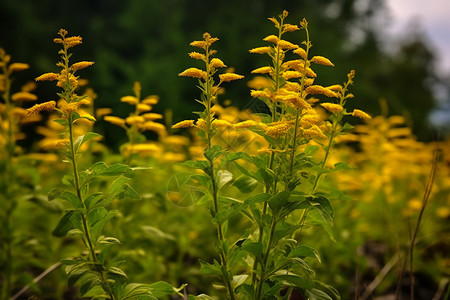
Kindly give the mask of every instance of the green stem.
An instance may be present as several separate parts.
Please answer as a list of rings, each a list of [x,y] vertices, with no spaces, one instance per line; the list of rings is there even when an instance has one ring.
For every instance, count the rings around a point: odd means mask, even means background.
[[[272,221],[271,227],[268,239],[267,248],[263,258],[263,261],[261,263],[261,272],[259,280],[259,282],[257,290],[257,295],[256,300],[261,299],[262,294],[262,290],[265,279],[268,259],[270,254],[272,241],[276,226],[277,223],[276,216],[273,216]]]

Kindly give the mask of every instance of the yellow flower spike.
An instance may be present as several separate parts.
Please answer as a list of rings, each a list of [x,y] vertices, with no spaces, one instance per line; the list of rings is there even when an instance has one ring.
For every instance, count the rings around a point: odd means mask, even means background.
[[[163,119],[163,115],[162,115],[158,113],[147,113],[142,115],[146,121],[151,121],[159,119]]]
[[[122,97],[121,97],[120,101],[123,102],[133,105],[137,105],[139,102],[138,98],[134,96],[124,96]]]
[[[278,47],[284,50],[290,50],[299,48],[299,46],[288,41],[283,40],[279,40],[277,43]]]
[[[336,93],[322,86],[318,85],[313,85],[306,88],[305,91],[308,94],[320,94],[324,95],[328,97],[336,97],[337,99],[338,95]]]
[[[27,110],[27,115],[29,115],[38,114],[39,112],[46,111],[52,111],[54,110],[56,106],[56,102],[54,101],[49,101],[39,104],[37,104]]]
[[[82,37],[78,36],[73,36],[64,39],[63,42],[66,46],[68,48],[70,48],[80,44],[82,44]]]
[[[94,62],[92,61],[82,61],[80,62],[74,63],[71,67],[73,72],[77,72],[75,71],[80,70],[88,67],[94,64]]]
[[[254,98],[264,98],[269,99],[271,98],[271,94],[269,92],[262,90],[264,91],[258,90],[251,90],[251,96]]]
[[[283,31],[286,32],[291,32],[300,30],[300,28],[296,25],[288,24],[284,24]]]
[[[267,77],[261,76],[255,76],[254,78],[247,82],[247,86],[250,88],[257,90],[263,88],[267,88],[271,86],[271,82]]]
[[[104,120],[114,125],[120,126],[121,127],[125,127],[126,125],[126,121],[124,119],[114,116],[106,116],[105,115]]]
[[[343,107],[341,105],[332,103],[321,103],[320,105],[330,112],[334,114],[339,114],[343,109]]]
[[[28,102],[37,101],[38,97],[35,95],[31,93],[27,92],[19,92],[17,93],[16,93],[11,96],[11,100],[15,102],[20,101],[24,101]]]
[[[128,125],[137,125],[141,124],[145,122],[145,119],[141,116],[130,116],[125,119],[125,120]]]
[[[251,53],[262,54],[267,54],[271,52],[272,50],[272,48],[268,46],[264,47],[260,47],[254,48],[248,51]]]
[[[136,107],[138,112],[140,113],[142,112],[146,112],[151,110],[152,108],[151,106],[147,104],[139,103]]]
[[[311,62],[318,64],[324,65],[327,66],[334,66],[334,64],[328,59],[322,56],[314,56],[311,60]]]
[[[97,108],[96,112],[96,116],[98,117],[102,117],[108,115],[112,113],[112,109],[110,108]]]
[[[8,69],[10,73],[21,71],[28,69],[29,69],[29,65],[25,63],[12,63],[9,67]]]
[[[312,69],[308,67],[306,70],[306,76],[312,78],[316,78],[317,76],[317,75]]]
[[[214,127],[221,128],[229,128],[233,126],[233,124],[225,120],[215,119],[214,119],[212,123]]]
[[[373,118],[368,114],[363,111],[358,109],[354,109],[354,110],[351,114],[352,116],[357,117],[363,120],[369,120]]]
[[[81,112],[80,115],[80,117],[92,122],[95,122],[96,120],[96,118],[90,114],[86,112]]]
[[[206,61],[206,57],[205,55],[194,51],[195,52],[191,52],[190,51],[189,56],[194,59]]]
[[[305,49],[304,49],[301,47],[298,48],[293,51],[291,51],[298,55],[302,58],[306,60],[307,58],[308,60],[308,57],[306,53]]]
[[[55,149],[62,149],[66,147],[70,142],[69,139],[60,139],[56,141],[55,146],[54,144]]]
[[[195,126],[196,127],[197,127],[204,130],[205,128],[206,130],[206,121],[204,120],[205,119],[199,118],[196,123]]]
[[[280,26],[279,23],[275,18],[271,17],[267,19],[274,23],[276,28],[278,28]]]
[[[276,124],[278,125],[268,127],[268,128],[265,132],[267,135],[275,138],[282,135],[286,134],[292,126],[288,123],[286,122],[282,122],[284,123]]]
[[[190,43],[191,46],[200,48],[205,49],[206,49],[207,43],[204,41],[194,41]]]
[[[300,25],[303,29],[307,29],[308,23],[306,19],[304,17],[301,22],[300,20]]]
[[[153,131],[162,136],[168,135],[167,134],[166,128],[163,124],[151,121],[148,121],[143,124],[143,130],[148,130]]]
[[[221,82],[228,82],[241,79],[245,77],[243,75],[239,75],[234,73],[223,73],[225,74],[220,74],[219,77]]]
[[[35,81],[52,81],[59,80],[59,74],[50,72],[51,73],[46,73],[41,75],[36,78],[35,77]]]
[[[296,71],[286,71],[282,73],[282,77],[286,80],[287,80],[294,78],[301,78],[302,76],[302,74],[300,72]]]
[[[276,44],[279,42],[279,38],[277,36],[273,35],[270,35],[266,37],[262,40]]]
[[[213,68],[222,68],[227,67],[223,62],[223,61],[217,58],[213,58],[210,62],[209,66]]]
[[[325,134],[324,135],[322,131],[317,125],[313,125],[311,128],[303,130],[303,135],[305,138],[312,139],[314,138],[325,139],[327,138]]]
[[[247,121],[240,122],[233,125],[234,128],[239,129],[247,129],[256,126],[258,126],[258,122],[251,120],[245,120]]]
[[[159,101],[159,96],[155,95],[151,95],[149,96],[148,96],[141,101],[141,103],[149,105],[156,105]]]
[[[172,126],[173,129],[184,128],[190,128],[195,126],[194,123],[196,121],[192,120],[184,120],[182,121],[177,123]]]
[[[207,75],[205,71],[195,68],[189,68],[184,71],[178,74],[178,76],[182,76],[189,77],[206,79]]]
[[[344,88],[341,85],[337,84],[335,85],[327,86],[326,88],[332,91],[337,92],[341,91]]]
[[[318,125],[323,122],[319,116],[320,115],[308,114],[307,114],[300,119],[300,123],[301,127],[306,129],[307,128],[311,127],[314,125]]]
[[[270,73],[274,70],[269,66],[264,66],[266,67],[261,67],[256,69],[252,71],[251,72],[251,73],[256,74],[265,74]]]

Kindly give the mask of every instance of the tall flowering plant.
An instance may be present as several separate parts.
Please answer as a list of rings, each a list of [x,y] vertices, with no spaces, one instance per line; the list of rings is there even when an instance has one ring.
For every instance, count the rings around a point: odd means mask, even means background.
[[[344,116],[351,115],[363,118],[371,117],[359,109],[348,113],[345,107],[347,100],[354,97],[348,90],[356,74],[351,70],[344,85],[323,86],[315,83],[318,75],[312,70],[313,65],[335,66],[330,60],[322,56],[310,56],[312,45],[309,37],[308,24],[304,18],[298,26],[284,22],[289,13],[285,11],[277,18],[269,18],[276,28],[276,33],[263,38],[267,45],[249,50],[253,53],[270,56],[270,65],[254,69],[252,73],[267,77],[266,84],[258,89],[251,90],[251,96],[264,102],[270,110],[269,114],[261,114],[261,122],[250,120],[233,125],[233,129],[250,130],[264,137],[269,146],[259,150],[259,155],[250,155],[245,152],[232,153],[211,142],[216,131],[214,115],[211,111],[211,105],[216,99],[219,85],[227,79],[241,79],[239,74],[219,74],[219,84],[215,85],[213,76],[217,69],[225,66],[222,61],[212,57],[216,52],[209,47],[216,39],[205,33],[203,41],[195,41],[190,45],[202,48],[206,54],[193,52],[189,55],[206,63],[205,71],[191,67],[178,75],[199,78],[199,87],[202,93],[199,102],[205,107],[198,120],[186,120],[176,124],[173,128],[197,127],[206,144],[204,154],[205,160],[189,161],[183,164],[203,171],[204,175],[195,175],[195,180],[204,185],[212,204],[211,215],[217,228],[218,238],[216,245],[220,259],[211,263],[201,262],[202,268],[206,273],[215,275],[221,278],[230,299],[273,299],[299,293],[308,298],[330,299],[330,295],[340,297],[333,288],[317,280],[310,264],[313,260],[320,261],[320,254],[313,248],[302,243],[302,230],[320,224],[332,238],[333,212],[331,201],[337,194],[321,188],[320,182],[326,174],[350,167],[344,163],[338,163],[333,166],[326,164],[336,137],[346,133],[352,126],[343,123]],[[237,240],[230,240],[226,235],[229,222],[238,215],[250,220],[252,227],[245,229]],[[300,45],[287,41],[285,34],[302,30],[306,33],[306,38]],[[239,197],[224,197],[223,186],[235,186],[239,191]],[[318,97],[332,101],[322,102]],[[292,54],[295,59],[288,59]]]

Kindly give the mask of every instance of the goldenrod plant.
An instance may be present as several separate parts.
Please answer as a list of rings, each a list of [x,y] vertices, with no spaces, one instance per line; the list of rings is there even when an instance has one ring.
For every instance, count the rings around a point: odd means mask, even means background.
[[[366,119],[371,117],[359,109],[349,113],[345,108],[346,101],[354,96],[348,91],[355,75],[354,71],[349,73],[347,83],[327,87],[314,84],[317,76],[312,69],[313,64],[333,66],[330,60],[322,56],[310,57],[311,43],[309,38],[307,21],[302,19],[299,26],[285,23],[288,14],[285,10],[278,18],[270,18],[278,32],[263,39],[269,45],[252,49],[251,53],[264,54],[270,57],[271,65],[255,69],[251,73],[267,75],[270,85],[251,91],[252,97],[261,99],[269,108],[270,114],[262,115],[261,122],[248,120],[232,125],[242,130],[250,130],[264,137],[268,144],[268,148],[260,149],[259,154],[251,155],[245,152],[230,152],[218,145],[212,145],[212,139],[217,131],[217,124],[230,123],[224,120],[217,120],[211,111],[219,86],[227,78],[238,79],[242,76],[231,74],[222,74],[218,85],[214,84],[213,76],[218,67],[225,67],[222,61],[211,56],[216,53],[209,46],[217,40],[206,33],[203,41],[194,41],[190,45],[204,49],[205,55],[193,51],[189,56],[206,62],[206,69],[189,68],[178,75],[198,78],[203,97],[198,101],[205,107],[198,120],[186,120],[174,125],[172,128],[197,127],[206,144],[204,156],[207,160],[189,161],[183,164],[202,170],[207,175],[196,175],[195,179],[205,186],[212,204],[211,213],[218,232],[218,240],[216,245],[220,260],[212,263],[202,262],[202,269],[207,273],[221,277],[230,299],[271,299],[282,296],[288,298],[294,290],[310,298],[322,297],[329,300],[328,293],[338,298],[338,293],[332,288],[316,280],[313,269],[307,264],[307,259],[321,259],[317,251],[301,242],[302,228],[317,224],[322,225],[332,239],[333,212],[331,201],[334,195],[320,188],[320,181],[328,173],[349,167],[344,163],[337,163],[330,169],[326,164],[335,138],[349,130],[351,126],[342,123],[344,116],[351,115]],[[238,213],[246,217],[253,223],[252,229],[246,229],[238,239],[230,241],[226,235],[229,223]],[[300,46],[285,40],[284,35],[301,29],[306,32],[306,39]],[[330,114],[325,119],[321,116],[315,95],[326,96],[336,101],[320,103]],[[242,194],[234,198],[224,196],[220,189],[228,185],[234,185]],[[248,196],[244,195],[253,191],[259,184],[264,191]],[[324,156],[317,159],[314,155],[320,147],[324,149]],[[229,165],[232,161],[238,171],[233,174]],[[296,59],[288,60],[287,56],[292,52]]]
[[[25,63],[11,63],[11,56],[7,54],[3,48],[0,48],[0,156],[0,198],[1,202],[0,215],[1,219],[0,240],[0,248],[2,254],[0,260],[0,270],[1,292],[0,299],[9,299],[17,276],[15,268],[15,264],[20,258],[21,252],[13,250],[19,243],[19,238],[23,238],[22,234],[17,232],[18,226],[15,224],[13,215],[19,204],[19,199],[30,193],[30,189],[26,187],[26,181],[34,174],[26,174],[29,170],[26,164],[21,164],[19,157],[22,152],[16,141],[24,138],[25,134],[20,131],[20,126],[27,122],[34,121],[26,118],[26,111],[22,106],[38,100],[36,95],[32,93],[34,86],[32,83],[23,85],[19,92],[12,92],[12,83],[17,72],[20,72],[28,69],[29,65]]]
[[[82,43],[82,38],[78,36],[67,36],[68,32],[62,28],[54,42],[63,46],[59,52],[61,59],[56,65],[61,68],[60,73],[46,73],[36,78],[36,81],[56,81],[58,86],[62,91],[56,94],[61,98],[57,106],[55,101],[49,101],[33,106],[27,110],[28,114],[34,114],[44,111],[57,111],[60,117],[54,121],[62,126],[61,138],[57,144],[71,166],[72,174],[63,176],[62,183],[69,188],[53,188],[48,195],[49,200],[60,199],[68,205],[65,213],[54,230],[53,234],[58,237],[71,236],[80,236],[86,251],[74,258],[63,260],[67,272],[69,285],[79,283],[81,296],[85,298],[100,299],[155,299],[160,296],[177,292],[172,286],[164,282],[159,282],[152,284],[127,284],[127,276],[123,270],[119,268],[119,263],[107,257],[110,247],[121,243],[117,238],[103,235],[104,226],[116,215],[116,211],[106,209],[114,199],[132,199],[140,197],[129,184],[135,170],[124,164],[107,165],[103,162],[97,162],[86,170],[80,170],[79,159],[83,154],[83,147],[88,141],[98,138],[99,134],[92,132],[86,132],[82,135],[74,136],[74,125],[82,119],[94,122],[96,118],[85,112],[80,114],[79,107],[87,101],[85,96],[77,96],[76,91],[79,86],[77,72],[95,63],[90,61],[83,61],[71,64],[69,61],[72,55],[69,49]],[[107,191],[91,191],[91,187],[100,179],[106,177],[114,179]]]
[[[135,82],[133,88],[134,96],[130,95],[121,97],[120,101],[135,106],[135,110],[131,112],[129,116],[124,119],[116,116],[106,115],[103,120],[122,128],[127,131],[128,143],[121,146],[121,153],[126,159],[127,164],[131,163],[133,155],[148,152],[152,153],[160,151],[159,146],[154,143],[146,143],[147,139],[143,133],[146,131],[152,131],[156,133],[160,139],[161,139],[167,136],[167,131],[164,125],[155,121],[163,118],[162,114],[151,112],[154,105],[158,104],[159,98],[157,95],[150,95],[141,100],[141,90],[142,88],[140,82]]]

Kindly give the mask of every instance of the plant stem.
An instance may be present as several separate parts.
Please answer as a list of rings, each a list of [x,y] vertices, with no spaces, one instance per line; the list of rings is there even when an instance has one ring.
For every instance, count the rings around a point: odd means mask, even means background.
[[[84,213],[80,213],[82,222],[83,229],[86,241],[91,258],[94,264],[99,263],[95,253],[95,247],[93,243],[87,217],[87,209],[86,205],[82,196],[80,183],[76,156],[77,154],[74,147],[73,122],[71,113],[68,119],[69,138],[71,158],[73,170],[76,193],[82,204],[84,209]],[[99,274],[103,283],[106,283],[106,279],[102,270],[101,271],[97,271]],[[108,291],[106,291],[109,295],[111,299],[115,299],[114,295]]]
[[[269,235],[268,240],[266,251],[264,255],[263,260],[261,263],[261,271],[260,278],[257,290],[257,295],[256,299],[261,299],[262,294],[262,290],[265,279],[266,273],[267,264],[271,249],[271,246],[277,222],[275,215],[274,217],[273,215],[271,227]]]

